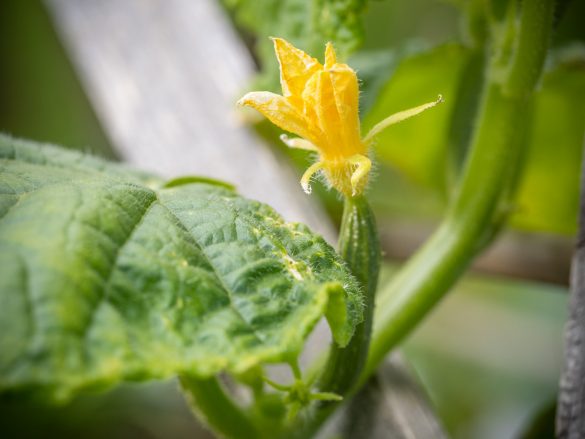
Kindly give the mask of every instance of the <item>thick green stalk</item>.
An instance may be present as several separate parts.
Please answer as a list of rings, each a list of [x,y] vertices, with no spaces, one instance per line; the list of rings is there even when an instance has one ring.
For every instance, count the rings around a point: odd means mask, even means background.
[[[212,428],[214,432],[221,437],[243,439],[255,439],[263,437],[258,431],[250,419],[242,409],[234,403],[230,397],[226,394],[221,385],[216,378],[202,379],[186,375],[181,375],[180,380],[181,386],[195,414],[203,420],[205,424]]]
[[[403,339],[444,295],[481,249],[497,231],[505,217],[501,211],[521,166],[524,141],[524,128],[529,114],[532,93],[541,74],[548,46],[554,6],[553,0],[523,0],[519,30],[514,40],[515,50],[505,75],[489,72],[475,132],[472,138],[470,155],[456,195],[443,223],[429,240],[405,266],[380,296],[377,306],[373,337],[366,367],[361,378],[363,382],[373,372],[385,355]],[[501,67],[494,66],[493,71]]]
[[[518,36],[515,42],[515,49],[513,57],[504,86],[505,93],[514,96],[523,96],[530,95],[541,76],[551,34],[555,4],[555,0],[522,0],[522,14]]]

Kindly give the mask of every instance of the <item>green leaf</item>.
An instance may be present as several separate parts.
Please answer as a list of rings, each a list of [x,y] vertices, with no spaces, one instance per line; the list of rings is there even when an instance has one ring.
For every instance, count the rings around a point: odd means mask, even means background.
[[[223,0],[227,7],[232,10],[238,24],[250,31],[257,37],[257,50],[262,66],[262,74],[256,86],[263,89],[278,91],[278,65],[269,36],[281,37],[313,56],[322,59],[327,41],[333,42],[340,58],[344,59],[360,45],[363,39],[363,25],[360,17],[365,11],[367,0]]]
[[[530,145],[526,159],[527,163],[518,191],[514,213],[511,219],[513,226],[523,229],[568,234],[572,234],[576,232],[579,203],[579,179],[585,134],[585,47],[582,46],[578,56],[561,60],[543,78],[542,86],[535,96],[535,107],[530,138]]]
[[[182,372],[205,378],[223,371],[241,373],[261,363],[287,361],[297,356],[309,332],[325,313],[330,319],[335,340],[344,346],[362,317],[356,283],[329,245],[302,225],[287,223],[268,206],[242,198],[226,187],[197,181],[166,188],[160,180],[75,153],[0,136],[0,353],[0,392],[30,391],[47,393],[57,399],[68,399],[83,388],[115,384],[119,381],[169,377]]]
[[[359,77],[360,98],[359,100],[360,114],[366,114],[371,108],[376,101],[381,91],[394,71],[403,59],[420,53],[428,49],[427,45],[423,40],[413,39],[405,43],[391,49],[361,50],[351,55],[347,63],[358,73]]]

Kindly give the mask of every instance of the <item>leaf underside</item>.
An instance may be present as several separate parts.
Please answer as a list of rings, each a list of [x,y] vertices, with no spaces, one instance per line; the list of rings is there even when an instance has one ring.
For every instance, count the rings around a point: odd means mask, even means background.
[[[348,341],[362,314],[356,284],[330,246],[302,225],[284,222],[269,206],[242,198],[223,185],[187,179],[187,184],[166,186],[159,179],[76,153],[0,136],[0,392],[36,391],[64,401],[82,389],[114,384],[121,381],[169,377],[182,372],[205,377],[224,371],[239,373],[261,363],[288,361],[297,356],[309,332],[323,315],[328,316],[335,339],[342,345]]]

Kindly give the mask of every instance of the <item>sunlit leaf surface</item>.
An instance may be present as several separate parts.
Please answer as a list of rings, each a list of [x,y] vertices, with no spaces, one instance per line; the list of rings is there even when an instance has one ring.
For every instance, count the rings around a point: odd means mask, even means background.
[[[184,371],[204,377],[226,370],[237,373],[263,362],[284,362],[297,356],[310,330],[324,314],[329,319],[335,339],[345,345],[362,314],[356,284],[330,246],[302,225],[287,223],[268,206],[242,198],[226,186],[189,179],[165,188],[160,180],[66,150],[0,137],[0,391],[42,390],[59,399],[67,399],[80,389],[137,379],[164,378]]]
[[[520,185],[515,212],[512,218],[513,224],[524,229],[570,234],[576,232],[579,203],[579,179],[585,136],[585,63],[582,59],[581,63],[560,65],[545,75],[541,89],[537,92],[526,168]]]

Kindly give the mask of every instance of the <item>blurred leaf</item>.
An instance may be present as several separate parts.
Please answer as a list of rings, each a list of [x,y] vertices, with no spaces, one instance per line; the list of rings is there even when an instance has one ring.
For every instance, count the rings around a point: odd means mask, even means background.
[[[326,42],[333,42],[340,58],[344,59],[360,45],[363,39],[363,27],[361,17],[364,12],[368,0],[223,0],[227,7],[233,11],[237,23],[257,36],[257,50],[262,66],[262,74],[258,81],[257,88],[279,91],[278,78],[278,65],[269,36],[285,38],[295,46],[315,57],[322,59]]]
[[[363,50],[357,52],[350,57],[348,63],[353,69],[357,71],[360,85],[360,114],[367,114],[376,101],[381,90],[391,76],[403,58],[420,53],[424,50],[428,49],[428,45],[420,40],[409,40],[407,43],[393,49]]]
[[[360,97],[359,100],[360,114],[366,113],[371,107],[375,101],[388,76],[394,71],[400,57],[394,50],[372,50],[368,51],[360,51],[350,57],[348,64],[357,72],[359,80]]]
[[[206,378],[223,370],[239,373],[260,363],[288,361],[298,355],[310,330],[325,313],[331,322],[333,335],[340,344],[347,343],[361,314],[356,284],[330,246],[302,225],[286,223],[268,206],[242,198],[222,185],[198,182],[168,188],[139,173],[124,174],[123,168],[76,153],[0,136],[0,363],[0,392],[43,391],[58,399],[67,399],[83,388],[114,384],[123,380],[163,378],[187,371]]]
[[[526,167],[520,184],[516,202],[516,210],[511,219],[513,225],[523,229],[568,234],[575,233],[576,229],[579,200],[579,173],[582,161],[583,147],[585,136],[585,57],[582,52],[571,50],[571,53],[559,54],[560,58],[556,66],[545,75],[541,88],[535,96],[535,108],[532,126],[529,150],[526,159]]]
[[[403,346],[403,351],[416,368],[440,416],[454,439],[474,438],[478,439],[518,437],[518,433],[528,425],[536,413],[557,396],[563,349],[562,333],[565,324],[568,297],[567,288],[549,284],[514,280],[499,277],[471,275],[465,276],[428,319],[423,322]],[[386,273],[380,279],[383,288]]]
[[[444,189],[447,164],[446,154],[450,120],[454,107],[459,77],[469,56],[469,51],[459,44],[447,44],[435,48],[428,52],[408,57],[401,62],[389,79],[371,110],[366,116],[363,122],[363,132],[367,133],[370,128],[378,122],[393,113],[434,100],[442,93],[446,102],[419,116],[391,127],[377,137],[376,154],[382,162],[397,168],[417,183],[434,188]]]
[[[162,382],[136,383],[126,383],[107,393],[92,393],[81,395],[72,404],[56,405],[48,405],[44,402],[24,398],[0,397],[0,422],[3,432],[3,437],[25,439],[70,439],[74,438],[93,439],[213,439],[212,434],[207,432],[193,419],[193,414],[185,403],[184,397],[177,389],[177,384],[173,379]]]
[[[379,136],[375,151],[382,162],[397,169],[414,183],[441,194],[447,185],[446,172],[459,165],[465,154],[465,143],[470,138],[468,130],[474,114],[472,110],[478,101],[474,97],[473,85],[464,87],[466,72],[478,75],[473,61],[478,55],[460,46],[452,44],[438,47],[429,52],[408,57],[397,67],[364,121],[364,132],[387,115],[432,99],[440,92],[445,96],[446,103],[417,117],[390,128]],[[547,72],[535,97],[535,107],[524,174],[519,184],[515,209],[510,221],[513,227],[528,230],[567,234],[574,233],[576,228],[579,188],[578,183],[585,129],[585,49],[581,46],[574,46],[553,53],[554,67]],[[460,98],[468,88],[472,91],[465,99]],[[469,108],[462,112],[462,105]]]
[[[557,405],[555,400],[553,400],[540,409],[527,424],[524,430],[519,436],[519,439],[536,439],[555,438],[555,428]]]
[[[552,38],[553,47],[556,46],[560,47],[563,45],[577,41],[585,42],[585,27],[583,24],[582,17],[585,16],[585,2],[576,0],[556,0],[555,22],[556,28]]]

